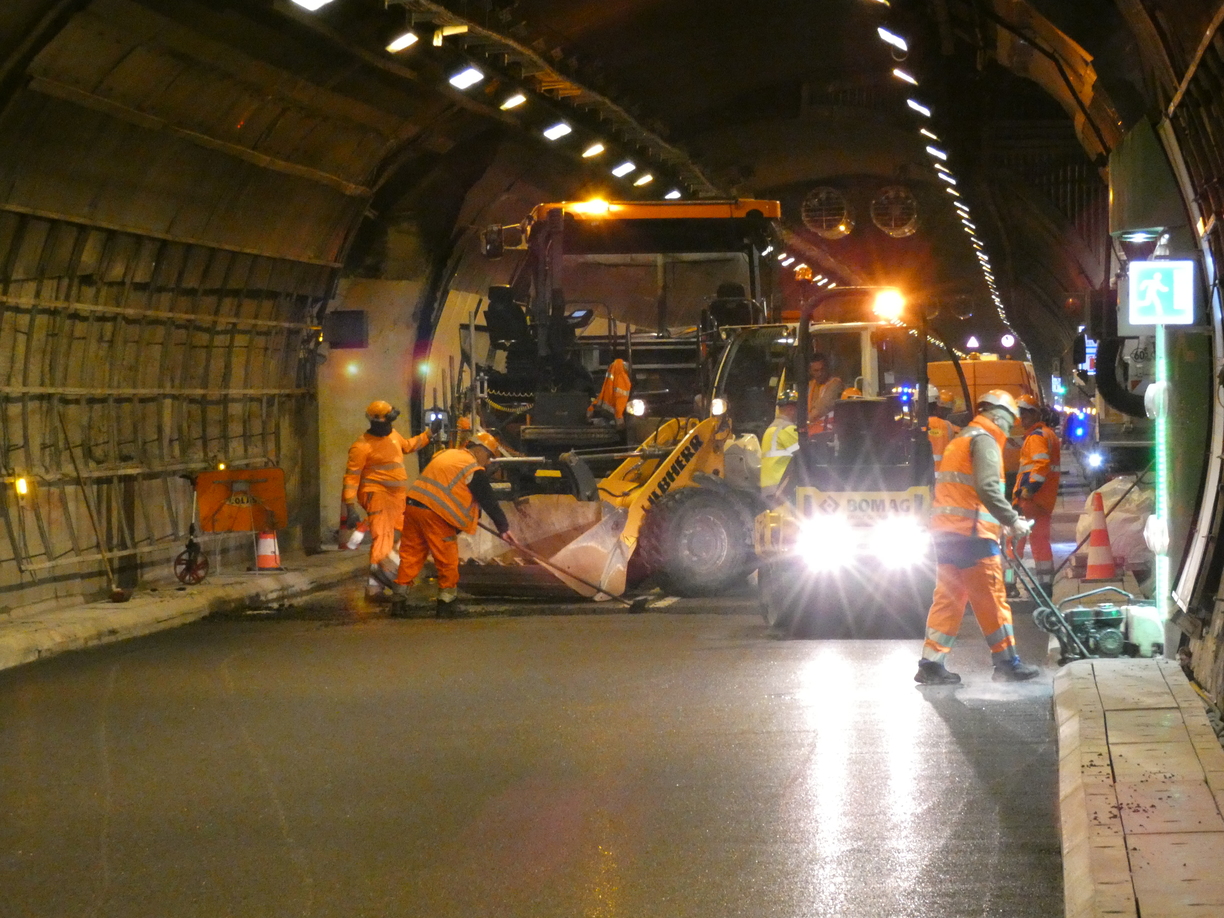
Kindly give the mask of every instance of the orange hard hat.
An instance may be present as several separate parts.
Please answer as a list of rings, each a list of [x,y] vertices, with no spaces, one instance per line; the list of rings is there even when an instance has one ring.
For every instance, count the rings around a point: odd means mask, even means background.
[[[1019,396],[1016,400],[1018,407],[1021,411],[1031,411],[1035,412],[1040,411],[1040,406],[1036,398],[1032,394],[1024,393]]]
[[[471,422],[469,416],[463,416],[458,419],[456,426],[459,431],[471,431]]]
[[[395,410],[391,404],[384,400],[375,400],[368,405],[365,412],[367,419],[374,421],[383,421],[388,420],[388,416]]]
[[[847,387],[841,394],[841,399],[863,398],[863,394],[861,390],[856,387]]]

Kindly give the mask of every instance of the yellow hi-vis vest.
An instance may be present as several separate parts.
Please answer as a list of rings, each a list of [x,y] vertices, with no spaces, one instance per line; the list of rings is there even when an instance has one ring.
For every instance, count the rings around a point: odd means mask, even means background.
[[[761,490],[771,493],[777,488],[792,457],[798,449],[798,434],[795,422],[783,417],[776,417],[763,434],[761,446],[760,484]]]
[[[438,515],[459,530],[471,533],[476,531],[480,510],[469,488],[469,484],[474,474],[481,468],[467,449],[445,449],[438,453],[427,465],[407,492],[407,498],[418,502]]]
[[[998,443],[1000,457],[999,468],[1000,480],[1004,475],[1002,451],[1007,435],[985,415],[977,415],[948,446],[936,475],[930,522],[931,531],[952,533],[974,537],[998,539],[1002,527],[977,496],[974,479],[971,449],[975,437],[990,436]]]

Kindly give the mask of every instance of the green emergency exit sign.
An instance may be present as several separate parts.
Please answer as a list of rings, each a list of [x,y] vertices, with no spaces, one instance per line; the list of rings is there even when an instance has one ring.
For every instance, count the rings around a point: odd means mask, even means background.
[[[1131,325],[1188,325],[1194,322],[1194,261],[1135,261],[1128,265],[1128,317]]]

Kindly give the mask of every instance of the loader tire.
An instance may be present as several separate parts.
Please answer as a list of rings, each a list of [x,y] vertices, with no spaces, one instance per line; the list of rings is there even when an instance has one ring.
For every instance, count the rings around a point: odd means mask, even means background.
[[[646,567],[662,589],[671,594],[685,597],[718,594],[742,582],[755,567],[753,544],[753,515],[748,501],[734,494],[697,487],[691,487],[668,493],[645,514],[637,548]]]

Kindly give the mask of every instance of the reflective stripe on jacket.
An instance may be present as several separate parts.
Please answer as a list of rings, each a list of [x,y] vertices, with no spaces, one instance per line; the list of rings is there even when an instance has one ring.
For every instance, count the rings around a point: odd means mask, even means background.
[[[798,450],[798,434],[795,422],[787,418],[780,416],[775,418],[763,435],[761,445],[760,485],[762,489],[770,490],[777,487],[793,454]]]
[[[367,432],[350,447],[343,482],[342,500],[346,503],[354,501],[359,492],[407,487],[407,473],[404,467],[403,456],[423,448],[431,440],[428,431],[411,438],[406,438],[393,429],[387,436],[376,436]]]
[[[459,530],[471,533],[476,531],[480,511],[469,487],[472,477],[481,468],[467,449],[445,449],[434,456],[407,492],[408,499],[416,501],[442,518]]]
[[[1035,492],[1032,500],[1035,505],[1052,514],[1056,504],[1061,478],[1061,443],[1056,433],[1046,425],[1040,422],[1029,430],[1020,453],[1018,475],[1013,494],[1018,499],[1022,489],[1027,488]]]
[[[956,435],[959,429],[945,419],[932,416],[929,420],[928,434],[936,470],[942,460],[948,444]]]
[[[624,360],[619,358],[609,364],[600,392],[594,403],[594,409],[605,408],[613,413],[617,419],[623,418],[628,403],[631,387],[631,380]]]
[[[936,473],[930,524],[933,531],[983,538],[998,539],[1002,526],[978,498],[973,467],[972,448],[975,438],[988,435],[997,443],[1000,457],[999,476],[1003,477],[1002,450],[1007,435],[985,415],[978,415],[946,448],[941,465]]]

